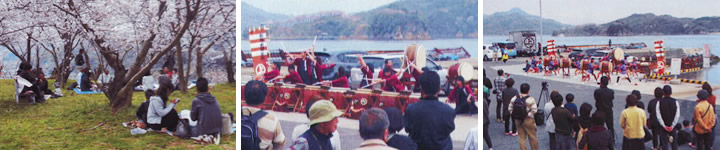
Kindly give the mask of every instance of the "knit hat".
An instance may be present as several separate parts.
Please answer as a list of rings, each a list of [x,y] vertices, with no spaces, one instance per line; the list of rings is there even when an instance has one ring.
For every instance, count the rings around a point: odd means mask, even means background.
[[[440,88],[440,82],[439,75],[434,71],[427,71],[429,72],[424,72],[420,75],[419,79],[420,87],[421,88],[423,93],[431,95],[437,94]]]
[[[700,100],[707,100],[708,96],[709,98],[709,92],[708,94],[707,90],[699,90],[697,94],[697,98]]]
[[[316,102],[310,107],[309,114],[310,123],[308,124],[313,125],[319,123],[327,122],[332,120],[337,117],[342,116],[343,112],[337,110],[337,109],[333,103],[329,101],[325,100],[321,100]]]

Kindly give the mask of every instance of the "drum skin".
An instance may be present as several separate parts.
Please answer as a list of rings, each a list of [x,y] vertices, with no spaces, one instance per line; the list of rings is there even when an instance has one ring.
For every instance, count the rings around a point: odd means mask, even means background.
[[[611,62],[607,61],[603,61],[602,63],[601,61],[600,67],[600,71],[604,73],[607,73],[612,72],[612,67],[613,67]]]
[[[562,60],[561,58],[560,64],[562,68],[570,68],[571,64],[571,59],[569,58],[563,58]]]
[[[408,59],[407,63],[408,62],[414,62],[416,67],[420,68],[425,67],[426,61],[426,50],[422,45],[416,44],[410,44],[406,49],[404,53]]]
[[[448,75],[450,80],[455,80],[458,76],[462,76],[465,80],[465,82],[467,82],[471,80],[474,75],[474,69],[472,65],[466,62],[461,62],[463,63],[457,63],[451,66],[448,71]]]
[[[590,60],[584,59],[585,60],[581,60],[581,67],[579,67],[583,70],[588,70],[589,68]]]

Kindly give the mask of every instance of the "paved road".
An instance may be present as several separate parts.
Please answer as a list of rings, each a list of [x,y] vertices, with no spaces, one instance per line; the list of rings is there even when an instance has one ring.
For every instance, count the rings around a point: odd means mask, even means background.
[[[496,112],[496,104],[495,95],[490,96],[492,100],[489,107],[491,123],[489,129],[490,134],[493,144],[495,150],[519,149],[518,137],[504,136],[504,124],[495,122]],[[563,95],[569,93],[573,93],[576,98],[574,103],[579,107],[582,103],[588,103],[595,106],[595,101],[593,97],[594,90],[600,86],[588,85],[572,84],[556,81],[548,81],[550,91],[557,90]],[[616,90],[613,111],[613,117],[616,122],[614,123],[616,135],[615,140],[615,149],[621,149],[623,131],[619,124],[619,117],[626,103],[624,98],[631,93]],[[510,75],[516,82],[514,87],[519,89],[519,85],[523,83],[527,83],[531,85],[530,95],[536,98],[540,95],[542,78],[529,77],[518,75]],[[694,100],[684,99],[679,100],[681,113],[680,120],[690,120],[695,104]],[[506,64],[494,63],[485,61],[484,68],[488,76],[492,81],[497,75],[497,71],[490,68],[489,66],[506,65],[519,64],[525,62],[514,61],[510,61]],[[540,149],[549,149],[549,143],[548,134],[544,128],[546,126],[539,126],[537,131]],[[647,104],[653,95],[642,95],[641,101]],[[714,145],[720,145],[720,138],[716,133],[715,138]],[[646,142],[646,149],[652,148],[652,142]],[[687,145],[678,147],[681,149],[690,149]],[[540,104],[540,108],[544,107],[545,101]],[[487,145],[483,143],[483,148],[488,149]],[[656,88],[654,87],[645,87],[648,88]],[[613,88],[611,84],[609,87]],[[596,111],[594,107],[593,112]]]

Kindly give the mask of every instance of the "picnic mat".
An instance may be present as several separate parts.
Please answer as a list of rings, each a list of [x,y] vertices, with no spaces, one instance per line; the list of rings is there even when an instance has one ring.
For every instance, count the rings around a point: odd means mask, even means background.
[[[82,91],[78,88],[76,88],[72,89],[76,92],[74,93],[81,94],[99,94],[104,92],[98,91]]]

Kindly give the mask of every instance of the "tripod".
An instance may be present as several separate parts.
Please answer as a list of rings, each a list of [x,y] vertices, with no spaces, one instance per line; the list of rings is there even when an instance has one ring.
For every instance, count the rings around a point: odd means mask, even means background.
[[[548,101],[550,101],[549,96],[550,98],[550,92],[548,90],[547,86],[543,86],[538,100],[538,107],[539,105],[539,104],[543,102],[543,100]]]

